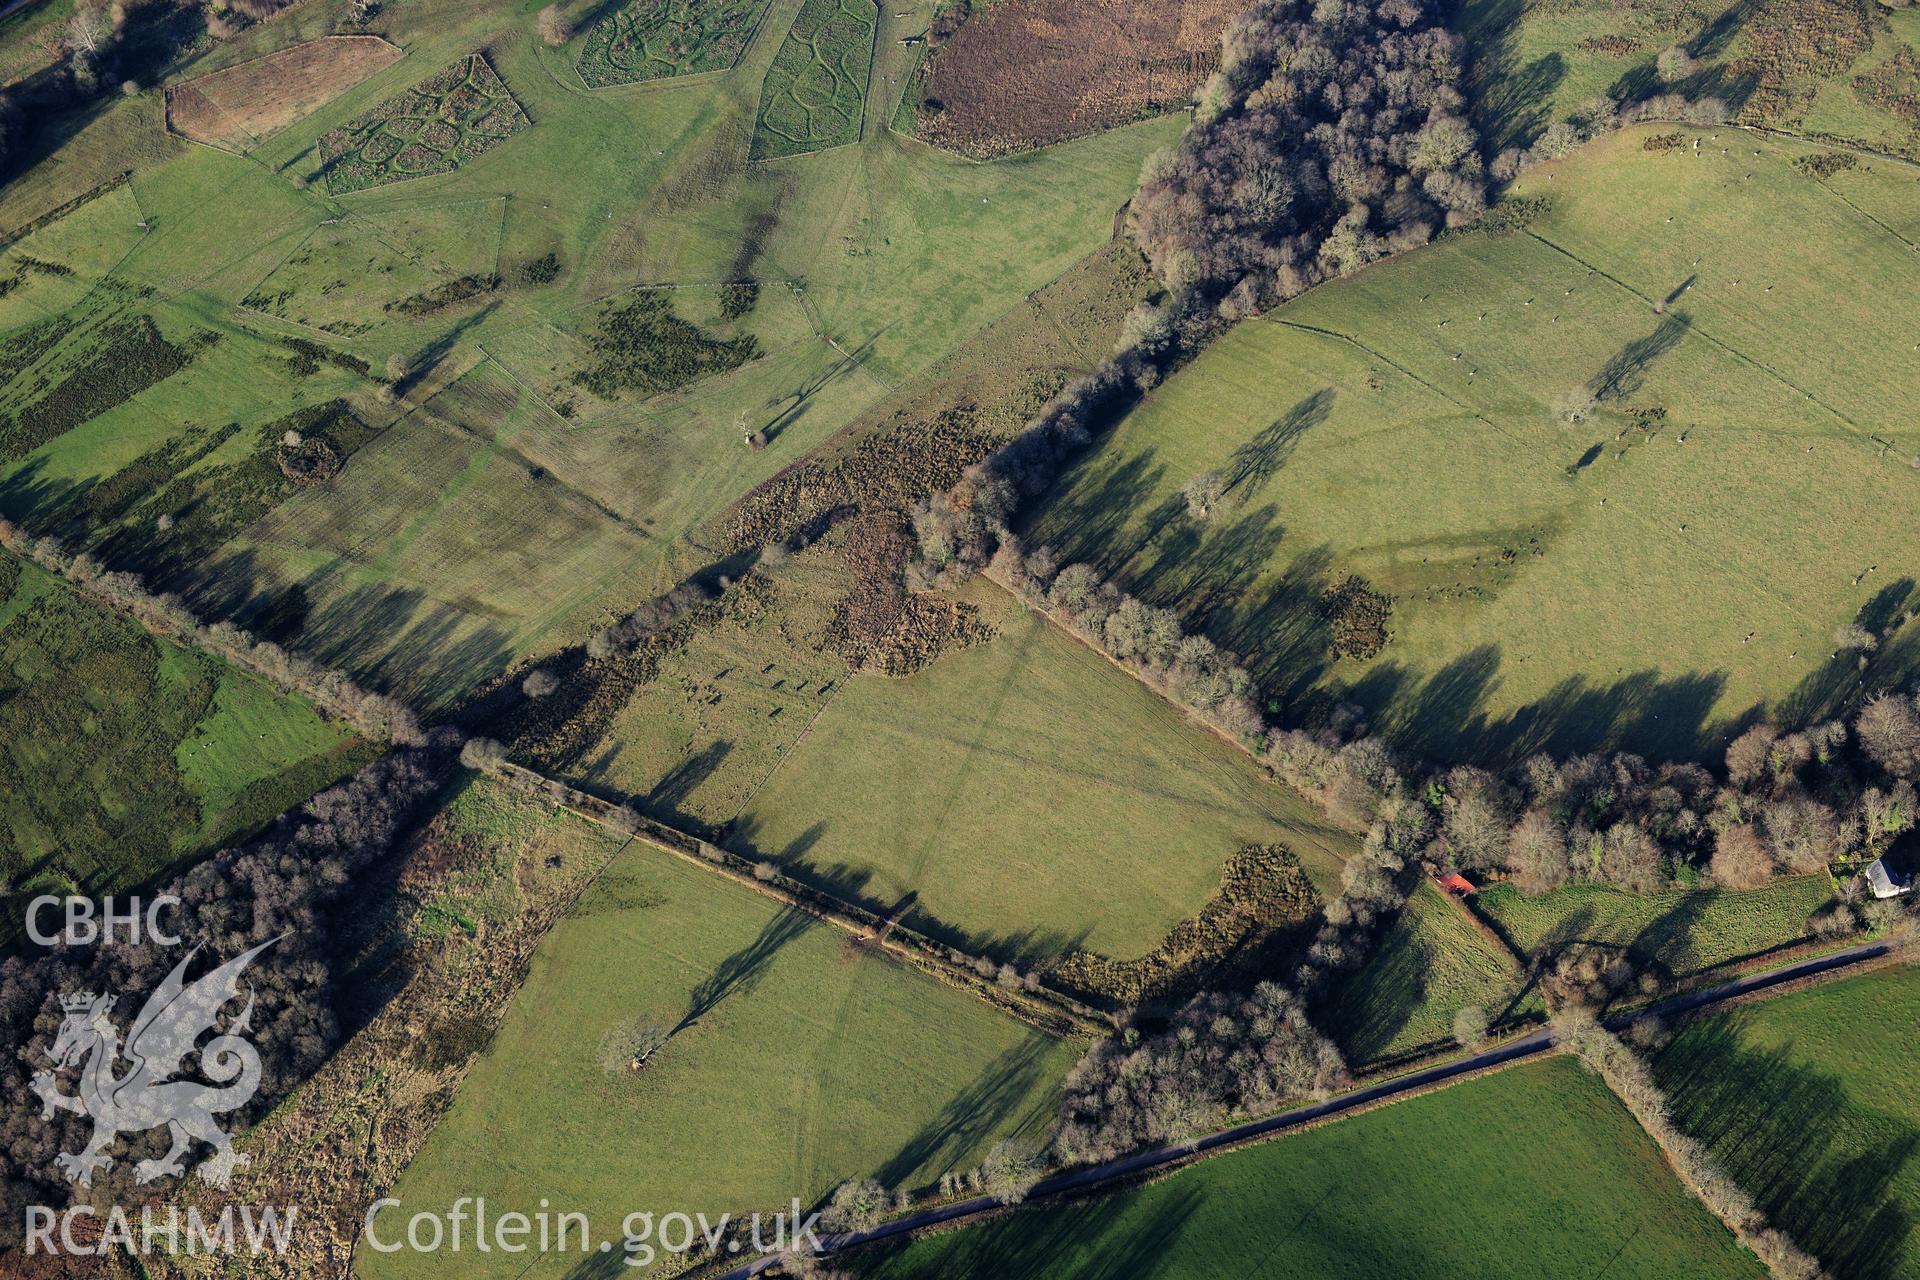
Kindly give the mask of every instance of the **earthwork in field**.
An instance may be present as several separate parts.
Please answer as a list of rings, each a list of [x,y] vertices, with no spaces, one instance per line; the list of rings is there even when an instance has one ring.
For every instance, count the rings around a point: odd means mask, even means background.
[[[597,88],[731,68],[740,57],[768,6],[768,0],[635,0],[610,11],[583,39],[577,68],[585,84]]]
[[[474,54],[321,138],[320,150],[329,191],[339,195],[386,183],[452,171],[531,124],[527,116],[483,54]]]
[[[393,1194],[423,1201],[482,1193],[503,1212],[563,1199],[594,1219],[617,1223],[637,1203],[673,1204],[710,1215],[824,1196],[841,1179],[880,1169],[891,1184],[926,1185],[948,1171],[969,1168],[996,1139],[1043,1125],[1055,1086],[1078,1047],[1025,1027],[961,991],[853,945],[829,925],[637,843],[628,847],[539,946],[526,984],[447,1116]],[[464,1258],[463,1275],[564,1277],[580,1259],[554,1255],[527,1271],[526,1257]],[[367,1273],[378,1280],[439,1273],[430,1254],[368,1255]]]
[[[862,135],[865,105],[874,54],[878,17],[874,0],[805,0],[765,77],[752,142],[752,156],[757,159],[814,152],[859,141]]]

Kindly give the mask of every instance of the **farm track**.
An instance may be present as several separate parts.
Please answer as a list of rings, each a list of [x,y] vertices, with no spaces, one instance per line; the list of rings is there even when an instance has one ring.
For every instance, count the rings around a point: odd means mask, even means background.
[[[1530,1060],[1556,1047],[1557,1036],[1551,1028],[1542,1028],[1503,1045],[1464,1058],[1363,1087],[1344,1095],[1220,1130],[1183,1143],[1169,1145],[1044,1179],[1027,1193],[1026,1202],[1061,1199],[1092,1193],[1198,1159],[1324,1122],[1341,1119],[1387,1103]],[[1603,1025],[1616,1031],[1644,1018],[1682,1015],[1794,983],[1828,979],[1893,954],[1889,943],[1873,942],[1747,976],[1603,1020]],[[982,1196],[908,1215],[863,1232],[829,1235],[821,1239],[820,1254],[827,1255],[990,1214],[1012,1207],[997,1196]],[[719,1274],[717,1280],[748,1280],[775,1265],[778,1256],[765,1256]]]

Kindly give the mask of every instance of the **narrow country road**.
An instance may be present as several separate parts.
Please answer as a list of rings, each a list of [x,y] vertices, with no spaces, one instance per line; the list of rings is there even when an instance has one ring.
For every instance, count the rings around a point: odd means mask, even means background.
[[[1476,1072],[1508,1065],[1537,1055],[1554,1046],[1554,1032],[1545,1027],[1513,1041],[1460,1060],[1375,1083],[1340,1096],[1211,1133],[1195,1139],[1060,1174],[1037,1183],[1027,1194],[1027,1202],[1093,1189],[1169,1163],[1264,1136],[1279,1133]],[[1683,1014],[1800,979],[1823,975],[1887,955],[1891,947],[1876,941],[1749,975],[1604,1020],[1607,1028],[1616,1030],[1642,1018]],[[1003,1207],[998,1197],[982,1196],[907,1215],[862,1232],[823,1236],[821,1254],[903,1235],[922,1228],[969,1218]],[[745,1280],[773,1266],[775,1258],[768,1255],[724,1273],[719,1280]]]

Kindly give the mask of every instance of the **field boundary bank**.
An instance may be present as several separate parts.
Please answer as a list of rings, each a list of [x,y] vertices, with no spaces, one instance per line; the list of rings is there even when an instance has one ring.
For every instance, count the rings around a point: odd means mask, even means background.
[[[749,859],[644,815],[630,838],[709,870],[745,888],[777,900],[835,926],[868,945],[951,986],[963,989],[1040,1031],[1062,1039],[1084,1035],[1103,1036],[1110,1030],[1107,1021],[1096,1011],[1050,989],[1034,992],[1007,989],[946,957],[951,949],[888,917],[859,906],[779,872],[766,881],[757,877]],[[494,775],[527,795],[543,795],[584,818],[617,829],[615,814],[618,806],[528,768],[507,761],[498,766]]]
[[[1085,1194],[1104,1193],[1181,1170],[1201,1160],[1417,1097],[1530,1060],[1557,1047],[1557,1034],[1549,1026],[1464,1058],[1361,1086],[1342,1095],[1228,1127],[1181,1143],[1170,1144],[1044,1179],[1028,1191],[1024,1202],[1069,1200]],[[1601,1019],[1601,1025],[1613,1032],[1647,1017],[1677,1016],[1770,994],[1802,990],[1817,983],[1877,970],[1867,962],[1905,963],[1894,943],[1874,940],[1840,952],[1742,978],[1699,993],[1672,998],[1636,1011]],[[830,1256],[887,1240],[910,1239],[934,1229],[972,1222],[1013,1208],[996,1196],[984,1196],[924,1210],[861,1232],[825,1236],[818,1256]],[[712,1280],[746,1280],[777,1264],[778,1255],[767,1255],[719,1273],[710,1269],[702,1274]]]

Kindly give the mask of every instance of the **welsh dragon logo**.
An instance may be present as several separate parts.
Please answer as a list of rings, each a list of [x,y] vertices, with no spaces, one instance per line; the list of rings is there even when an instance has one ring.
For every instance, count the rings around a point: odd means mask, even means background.
[[[200,1036],[213,1029],[222,1007],[240,996],[239,975],[276,938],[252,948],[189,984],[183,976],[200,947],[195,945],[151,994],[129,1030],[124,1048],[110,1015],[119,997],[88,992],[63,995],[64,1019],[51,1050],[54,1068],[35,1074],[31,1086],[41,1099],[43,1119],[60,1109],[89,1117],[95,1128],[83,1151],[58,1155],[55,1162],[76,1186],[90,1186],[94,1172],[113,1164],[105,1150],[121,1133],[139,1133],[165,1125],[171,1132],[171,1149],[161,1158],[140,1161],[134,1168],[137,1183],[184,1173],[184,1158],[195,1139],[214,1148],[196,1172],[207,1184],[226,1189],[234,1172],[251,1158],[233,1151],[230,1138],[212,1117],[242,1107],[257,1091],[263,1070],[259,1053],[241,1034],[249,1029],[253,997],[225,1032],[198,1046]],[[79,1065],[78,1094],[60,1093],[53,1070]],[[197,1048],[199,1073],[213,1084],[178,1078]]]

